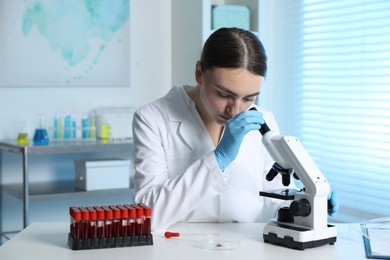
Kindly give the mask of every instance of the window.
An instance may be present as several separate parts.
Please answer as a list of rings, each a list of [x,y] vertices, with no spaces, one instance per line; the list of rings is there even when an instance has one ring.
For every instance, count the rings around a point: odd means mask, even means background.
[[[274,10],[273,25],[276,30],[269,30],[268,35],[274,39],[266,41],[272,52],[269,56],[271,67],[272,86],[266,84],[267,88],[272,88],[273,104],[267,106],[274,112],[283,134],[297,136],[302,142],[332,186],[340,195],[341,208],[334,220],[339,221],[361,221],[390,215],[390,15],[390,1],[350,0],[306,0],[302,1],[276,1]]]

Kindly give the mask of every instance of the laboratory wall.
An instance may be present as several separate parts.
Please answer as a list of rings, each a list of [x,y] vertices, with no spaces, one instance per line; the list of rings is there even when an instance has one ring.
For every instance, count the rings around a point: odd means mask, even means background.
[[[36,125],[36,117],[40,114],[47,114],[46,125],[52,126],[52,115],[56,112],[71,112],[80,116],[84,113],[100,107],[121,106],[132,106],[137,107],[156,99],[166,93],[175,84],[194,84],[193,72],[195,61],[188,65],[188,58],[185,62],[187,70],[178,81],[174,76],[173,68],[179,67],[173,64],[173,51],[177,49],[177,42],[173,43],[173,36],[186,28],[197,27],[203,17],[199,16],[199,20],[193,19],[180,22],[176,21],[172,18],[188,11],[186,7],[178,8],[177,2],[170,0],[159,1],[145,0],[130,0],[130,72],[130,85],[126,87],[92,87],[55,87],[0,87],[0,140],[15,140],[20,129],[20,122],[25,122],[28,135],[32,139]],[[278,111],[279,103],[273,101],[275,71],[273,63],[274,53],[273,22],[278,19],[272,16],[274,6],[266,1],[259,0],[262,6],[260,16],[260,24],[266,25],[259,30],[259,35],[267,51],[269,63],[268,74],[261,91],[259,101],[262,106],[273,111]],[[72,165],[61,158],[64,156],[36,156],[29,162],[30,170],[30,181],[50,181],[54,179],[64,179],[72,178],[73,170]],[[2,153],[4,163],[0,167],[2,173],[0,181],[4,183],[19,182],[21,177],[21,155],[6,152]],[[198,40],[184,46],[194,52],[194,59],[200,55],[202,42]]]
[[[80,116],[84,113],[100,107],[125,106],[133,106],[137,107],[149,102],[165,94],[171,87],[171,9],[170,0],[159,1],[145,0],[130,0],[130,72],[130,86],[124,87],[99,86],[79,87],[60,87],[56,86],[50,87],[6,87],[0,86],[0,140],[16,139],[20,126],[20,122],[25,122],[28,135],[32,138],[36,125],[36,118],[38,114],[53,115],[55,111],[75,113]],[[31,181],[40,181],[45,180],[49,181],[53,178],[62,178],[60,173],[70,170],[71,164],[64,164],[59,157],[48,157],[30,161]],[[19,181],[21,176],[20,156],[15,154],[3,153],[3,165],[0,166],[3,173],[1,182],[5,183]],[[46,119],[46,125],[52,124],[52,117]]]

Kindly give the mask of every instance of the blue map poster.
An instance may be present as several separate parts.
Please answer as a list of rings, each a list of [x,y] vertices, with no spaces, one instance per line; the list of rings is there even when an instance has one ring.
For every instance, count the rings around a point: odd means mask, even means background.
[[[129,0],[0,0],[0,87],[57,87],[75,86],[86,87],[128,87],[130,83],[130,38],[129,15],[130,11]]]

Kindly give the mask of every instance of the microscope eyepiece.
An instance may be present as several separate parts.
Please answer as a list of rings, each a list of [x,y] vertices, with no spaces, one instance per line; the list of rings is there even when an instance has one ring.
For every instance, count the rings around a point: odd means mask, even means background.
[[[262,124],[259,130],[260,132],[263,136],[268,132],[270,131],[270,129],[266,123],[266,122],[263,124]],[[253,107],[248,110],[256,110],[256,111],[258,110],[254,107]]]

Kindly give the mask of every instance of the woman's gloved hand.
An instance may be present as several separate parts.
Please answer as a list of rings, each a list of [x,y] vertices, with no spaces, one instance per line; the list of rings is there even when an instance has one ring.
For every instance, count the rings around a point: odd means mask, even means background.
[[[340,206],[338,194],[332,189],[328,195],[328,215],[331,216],[335,215],[338,211]]]
[[[239,113],[238,115],[227,121],[223,135],[222,139],[214,152],[218,164],[221,171],[224,171],[227,166],[235,159],[238,153],[241,144],[244,137],[249,131],[254,130],[258,130],[264,122],[263,116],[261,112],[254,110],[249,110]]]

